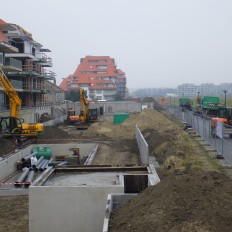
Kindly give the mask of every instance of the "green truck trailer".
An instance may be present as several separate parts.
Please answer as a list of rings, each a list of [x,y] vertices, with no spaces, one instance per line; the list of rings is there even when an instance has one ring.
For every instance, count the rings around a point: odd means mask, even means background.
[[[192,103],[190,99],[188,98],[180,98],[179,101],[179,106],[182,111],[187,110],[192,110]]]
[[[202,98],[201,105],[201,113],[204,115],[212,116],[216,116],[218,117],[222,108],[223,110],[225,107],[224,105],[220,103],[220,99],[219,97],[211,96],[205,96]]]

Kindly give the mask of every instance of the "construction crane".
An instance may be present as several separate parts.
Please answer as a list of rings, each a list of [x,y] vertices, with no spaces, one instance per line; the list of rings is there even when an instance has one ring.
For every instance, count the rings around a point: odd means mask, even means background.
[[[22,104],[17,92],[15,90],[11,83],[4,73],[2,69],[0,67],[0,83],[2,86],[5,92],[9,98],[10,112],[10,116],[6,117],[0,117],[0,134],[5,135],[10,135],[14,136],[18,138],[22,137],[29,138],[33,138],[37,137],[39,133],[43,132],[43,124],[41,123],[24,123],[24,119],[20,118],[19,117],[19,111],[21,107]]]

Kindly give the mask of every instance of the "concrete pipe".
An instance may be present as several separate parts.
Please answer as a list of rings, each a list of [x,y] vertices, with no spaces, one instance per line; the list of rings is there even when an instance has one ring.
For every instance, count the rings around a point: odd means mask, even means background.
[[[31,157],[36,155],[37,153],[38,152],[33,152],[33,153],[26,156],[21,159],[22,163],[23,162],[29,161],[27,160],[31,158]]]
[[[64,161],[60,163],[56,166],[62,166],[68,163],[68,161]]]
[[[35,170],[36,172],[40,170],[41,167],[44,163],[45,162],[47,161],[44,159],[37,165],[36,164]]]
[[[37,162],[35,167],[34,168],[35,171],[37,172],[39,169],[42,162],[43,164],[44,158],[42,155]]]
[[[39,170],[42,172],[47,168],[49,160],[45,160],[45,161],[42,166],[41,166]]]
[[[26,178],[28,174],[29,170],[28,168],[24,168],[23,171],[23,172],[19,177],[15,183],[14,182],[15,187],[20,187],[21,186],[23,182]]]
[[[26,180],[24,184],[24,185],[27,189],[33,181],[35,173],[33,170],[31,171],[30,171]]]
[[[50,166],[53,162],[54,158],[50,158],[49,163],[48,161],[48,166]]]

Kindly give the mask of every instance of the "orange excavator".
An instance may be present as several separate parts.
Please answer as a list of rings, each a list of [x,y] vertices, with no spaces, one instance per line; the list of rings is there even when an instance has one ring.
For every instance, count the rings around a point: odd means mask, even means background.
[[[9,99],[10,111],[10,116],[2,117],[0,117],[0,135],[13,136],[18,138],[22,137],[27,138],[33,138],[37,137],[39,133],[43,132],[43,124],[41,123],[24,123],[24,119],[20,118],[19,117],[19,111],[21,107],[21,101],[17,93],[9,80],[6,76],[1,68],[0,69],[0,83]]]
[[[67,121],[68,124],[74,124],[78,122],[80,117],[79,116],[75,114],[75,110],[73,108],[69,108],[68,112]]]

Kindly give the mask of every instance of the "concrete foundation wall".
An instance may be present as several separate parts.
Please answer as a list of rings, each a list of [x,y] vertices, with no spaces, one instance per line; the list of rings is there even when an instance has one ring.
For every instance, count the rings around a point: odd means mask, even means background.
[[[121,207],[126,204],[129,200],[138,195],[136,194],[118,194],[114,193],[112,194],[108,194],[107,199],[107,201],[105,211],[105,215],[103,224],[103,228],[102,232],[108,232],[109,230],[109,224],[110,216],[111,212]]]
[[[33,186],[29,188],[29,226],[30,232],[39,232],[43,231],[56,232],[97,232],[102,231],[102,227],[105,211],[105,202],[106,202],[108,193],[123,193],[124,189],[123,186],[107,186],[103,187],[95,186],[87,187],[89,186],[73,187],[37,187]]]
[[[36,145],[35,143],[34,147],[44,147],[46,146],[51,148],[52,156],[64,156],[62,155],[69,156],[73,154],[73,152],[68,150],[70,149],[68,148],[79,148],[80,152],[80,157],[82,158],[89,155],[91,150],[94,148],[95,144],[96,143],[87,143],[83,144],[73,143],[67,143],[65,144],[40,144]]]
[[[111,115],[118,112],[132,113],[135,112],[141,112],[142,107],[141,106],[141,102],[133,102],[127,101],[124,101],[120,102],[106,102],[94,103],[90,103],[89,107],[92,108],[98,108],[103,107],[104,114],[107,115]],[[79,114],[80,110],[80,104],[75,102],[73,106],[70,105],[71,108],[72,106],[75,110],[76,114]]]
[[[52,153],[53,157],[55,155],[64,155],[68,156],[73,154],[73,152],[69,151],[69,148],[79,148],[80,150],[80,157],[82,158],[89,155],[90,151],[94,148],[95,144],[94,143],[86,144],[88,143],[82,144],[72,143],[68,143],[66,144],[37,144],[31,145],[24,149],[19,151],[12,155],[8,158],[4,159],[0,162],[0,181],[2,181],[3,180],[16,171],[16,162],[20,160],[21,160],[21,158],[31,154],[33,148],[38,147],[43,147],[47,146],[51,148]]]
[[[136,126],[135,131],[137,143],[139,148],[140,155],[141,161],[143,165],[148,165],[149,163],[149,148],[147,143],[139,129],[137,125]]]
[[[64,122],[65,119],[66,121],[67,117],[68,116],[61,116],[61,117],[53,119],[54,120],[50,120],[48,121],[43,123],[44,126],[55,126],[60,124]]]
[[[21,160],[21,158],[27,155],[31,154],[32,148],[32,146],[30,146],[21,151],[17,152],[13,155],[8,158],[5,159],[0,162],[0,181],[1,181],[16,171],[16,162],[19,160]]]
[[[44,106],[29,108],[21,108],[20,111],[20,118],[23,118],[25,121],[25,123],[33,123],[37,122],[39,117],[44,113],[49,113],[47,114],[51,115],[51,109],[54,108],[59,109],[63,109],[67,110],[67,104],[65,103],[61,104],[57,104],[52,106]],[[7,111],[1,112],[1,117],[8,116],[10,115],[10,111],[9,110]]]

